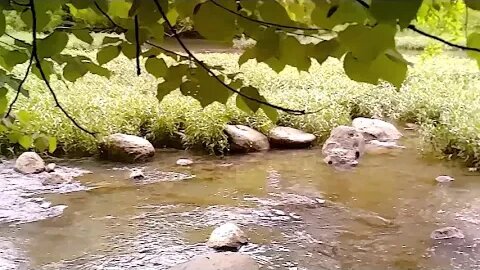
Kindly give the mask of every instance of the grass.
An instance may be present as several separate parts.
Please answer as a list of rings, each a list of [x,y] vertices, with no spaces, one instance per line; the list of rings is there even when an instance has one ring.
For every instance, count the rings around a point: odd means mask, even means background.
[[[246,82],[258,87],[271,102],[286,107],[311,111],[322,109],[319,113],[305,116],[296,116],[281,114],[277,124],[295,127],[317,135],[319,144],[325,140],[333,127],[350,122],[356,116],[380,117],[402,122],[414,122],[421,125],[420,133],[424,142],[422,146],[425,151],[463,158],[470,165],[480,165],[480,90],[480,78],[476,64],[456,52],[425,59],[411,53],[408,59],[416,63],[400,92],[386,84],[375,86],[353,82],[343,73],[341,63],[332,59],[322,65],[314,64],[309,73],[300,73],[290,67],[278,75],[265,65],[251,61],[241,67],[237,65],[238,54],[200,54],[207,63],[224,66],[228,70],[241,72]],[[178,132],[184,133],[183,146],[189,148],[201,148],[211,152],[224,152],[228,147],[227,139],[222,131],[226,123],[246,124],[266,133],[273,125],[262,112],[252,116],[237,110],[233,97],[226,105],[213,104],[202,110],[198,102],[177,92],[170,94],[160,103],[155,99],[157,81],[147,73],[136,77],[133,61],[120,57],[107,65],[114,73],[110,80],[89,74],[74,84],[69,84],[53,79],[52,84],[58,95],[61,103],[83,126],[104,135],[119,132],[141,135],[160,145],[176,137]],[[91,155],[97,153],[97,140],[75,128],[55,106],[51,97],[46,91],[41,81],[32,75],[25,86],[32,91],[29,99],[22,97],[15,110],[26,110],[32,113],[31,124],[25,128],[32,132],[43,132],[58,138],[62,152],[69,154]],[[94,58],[95,48],[86,48],[76,40],[69,43],[69,50],[76,52],[87,50],[86,54]],[[0,144],[9,145],[7,133],[0,133]]]

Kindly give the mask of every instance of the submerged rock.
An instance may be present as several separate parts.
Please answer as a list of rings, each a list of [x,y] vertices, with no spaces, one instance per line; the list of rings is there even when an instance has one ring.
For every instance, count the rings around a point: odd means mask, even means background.
[[[455,180],[453,177],[446,175],[441,175],[437,177],[436,176],[435,180],[440,183],[446,183],[451,182]]]
[[[244,232],[234,223],[226,223],[215,229],[211,234],[207,244],[211,248],[219,250],[238,250],[242,246],[248,243],[248,239]]]
[[[393,124],[378,119],[362,118],[357,118],[353,120],[352,125],[357,131],[361,132],[364,137],[366,141],[377,140],[383,142],[400,140],[399,139],[403,136]]]
[[[194,163],[193,160],[184,158],[183,158],[176,160],[176,165],[181,166],[188,166],[193,164]]]
[[[171,270],[258,270],[259,268],[258,264],[248,255],[235,253],[225,252],[227,253],[215,253],[207,255],[201,256],[196,257],[189,261],[183,264],[171,268]]]
[[[445,227],[436,230],[431,233],[430,237],[435,240],[443,240],[456,238],[459,239],[464,239],[465,237],[462,231],[455,227]]]
[[[49,173],[54,172],[56,167],[56,164],[54,163],[50,163],[45,166],[45,171]]]
[[[45,169],[45,163],[41,157],[38,154],[34,152],[25,152],[18,157],[15,164],[15,170],[23,174],[34,174],[43,172]]]
[[[145,179],[145,175],[142,170],[138,169],[132,169],[130,173],[129,178],[135,180],[141,180]]]
[[[122,134],[114,134],[107,137],[100,145],[101,155],[104,158],[111,161],[126,162],[143,162],[148,160],[152,158],[155,154],[155,150],[152,144],[147,140],[137,136]]]
[[[366,152],[370,154],[370,153],[377,154],[389,153],[393,151],[394,150],[403,149],[407,148],[404,146],[398,145],[396,141],[389,141],[385,142],[376,140],[370,140],[366,145]]]
[[[306,148],[311,146],[315,140],[316,136],[312,134],[296,129],[288,127],[279,126],[272,129],[268,136],[270,143],[273,147],[282,148]]]
[[[68,174],[65,174],[53,172],[51,173],[50,173],[42,180],[42,184],[45,185],[57,185],[65,183],[69,183],[73,181],[73,177],[72,176]]]
[[[362,134],[352,127],[344,126],[339,126],[332,130],[331,134],[323,146],[322,152],[325,157],[324,161],[336,167],[350,167],[358,165],[358,159],[364,154],[365,148],[365,142]]]
[[[270,147],[269,142],[267,137],[261,133],[249,127],[241,125],[227,125],[225,128],[225,132],[229,138],[231,145],[231,150],[235,152],[253,152],[264,151],[269,150]]]

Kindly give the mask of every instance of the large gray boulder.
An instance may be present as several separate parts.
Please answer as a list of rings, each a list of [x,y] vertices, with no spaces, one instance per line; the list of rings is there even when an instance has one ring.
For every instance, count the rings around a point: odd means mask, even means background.
[[[365,141],[362,134],[352,127],[344,126],[339,126],[332,130],[330,136],[324,144],[322,148],[322,152],[325,158],[323,161],[336,167],[352,167],[358,165],[358,159],[364,154],[365,148]]]
[[[393,124],[378,119],[362,118],[357,118],[353,120],[352,125],[357,131],[361,132],[364,137],[366,141],[376,140],[382,142],[394,141],[398,140],[403,136]]]
[[[15,170],[23,174],[34,174],[43,172],[45,169],[45,163],[44,161],[37,153],[33,152],[25,152],[18,157],[15,164]]]
[[[315,140],[316,136],[312,134],[296,129],[288,127],[279,126],[272,129],[268,135],[269,140],[271,145],[278,148],[305,148],[310,147]]]
[[[259,268],[258,264],[250,256],[243,254],[226,252],[224,253],[215,253],[196,257],[189,261],[183,264],[175,266],[170,270],[258,270]]]
[[[270,147],[269,142],[267,137],[261,133],[249,127],[241,125],[227,125],[225,128],[225,132],[229,138],[231,151],[236,152],[253,152],[264,151],[269,150]]]
[[[100,153],[102,158],[112,161],[125,162],[133,163],[134,162],[141,162],[146,161],[152,158],[155,154],[155,150],[152,144],[147,140],[137,136],[122,134],[114,134],[109,136],[104,139],[100,146]]]
[[[211,234],[207,244],[211,248],[219,250],[237,250],[243,245],[248,244],[248,239],[244,232],[235,224],[231,223],[226,223],[221,226],[216,228]]]

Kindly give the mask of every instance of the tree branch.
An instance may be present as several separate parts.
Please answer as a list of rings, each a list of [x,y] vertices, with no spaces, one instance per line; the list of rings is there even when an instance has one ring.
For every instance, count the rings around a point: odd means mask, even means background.
[[[467,46],[456,44],[447,40],[419,29],[418,29],[415,25],[411,24],[407,26],[407,28],[421,35],[437,41],[447,45],[461,50],[468,51],[480,52],[480,48],[469,47]],[[370,7],[367,3],[362,0],[356,0],[357,2],[367,9],[371,8]]]
[[[23,78],[18,86],[15,96],[13,100],[10,104],[7,112],[4,118],[8,118],[10,115],[12,111],[14,106],[18,99],[22,89],[23,85],[27,79],[31,69],[34,57],[34,56],[33,52],[30,57],[29,61],[25,74]]]
[[[140,56],[141,52],[141,46],[139,38],[139,26],[138,15],[135,15],[134,20],[135,37],[136,53],[136,62],[137,72],[137,76],[140,76],[141,74]]]
[[[32,15],[32,55],[35,61],[35,64],[38,69],[43,81],[44,81],[54,100],[56,105],[69,120],[78,128],[82,131],[86,133],[95,137],[95,133],[88,130],[81,126],[63,107],[59,102],[59,101],[41,65],[41,61],[38,55],[37,40],[37,20],[34,0],[30,0],[29,3]]]
[[[209,74],[213,78],[218,82],[229,90],[247,99],[269,107],[292,114],[297,115],[303,115],[307,113],[303,110],[297,110],[285,108],[277,105],[272,104],[268,102],[251,97],[242,93],[236,89],[228,85],[222,80],[212,71],[208,67],[207,65],[200,60],[189,50],[176,31],[173,26],[168,19],[166,14],[158,1],[159,0],[153,0],[159,12],[169,28],[173,32],[174,37],[182,48],[189,56],[192,59]]]
[[[315,28],[309,27],[294,26],[279,24],[260,20],[246,16],[236,11],[230,9],[220,4],[214,0],[208,0],[216,6],[226,11],[227,12],[239,17],[265,26],[272,27],[279,29],[301,30],[304,31],[324,31],[328,29]]]

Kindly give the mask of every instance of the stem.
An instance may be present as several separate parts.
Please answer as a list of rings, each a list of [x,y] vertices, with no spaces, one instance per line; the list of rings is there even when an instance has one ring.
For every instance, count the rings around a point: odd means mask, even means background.
[[[141,74],[140,57],[141,51],[141,47],[139,39],[139,28],[138,15],[135,15],[134,20],[135,33],[136,51],[136,62],[137,72],[137,76],[140,76]]]

